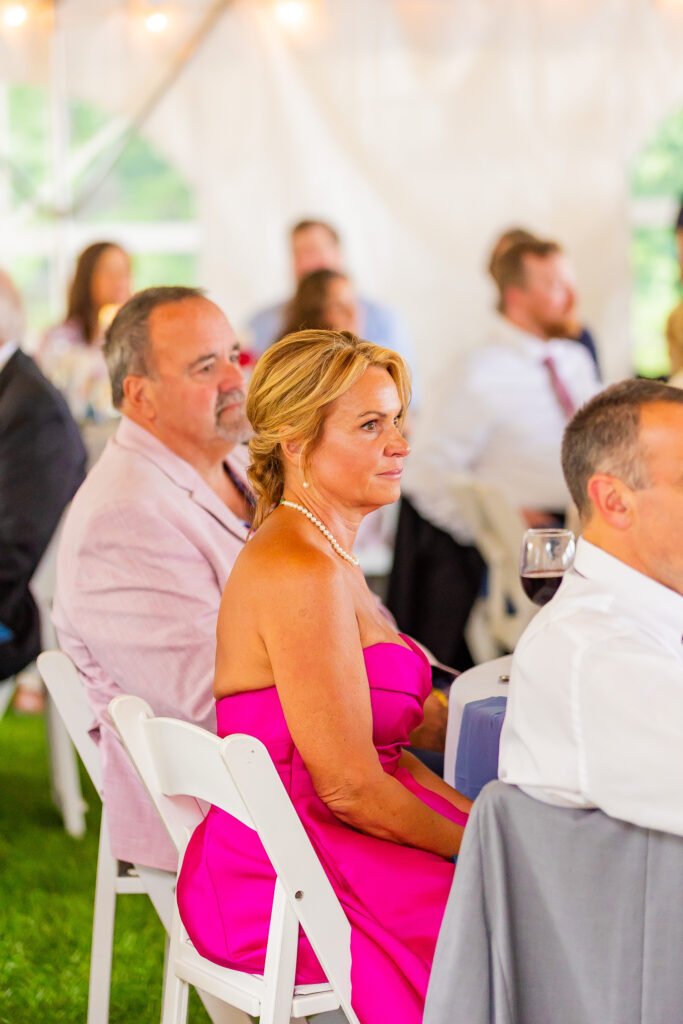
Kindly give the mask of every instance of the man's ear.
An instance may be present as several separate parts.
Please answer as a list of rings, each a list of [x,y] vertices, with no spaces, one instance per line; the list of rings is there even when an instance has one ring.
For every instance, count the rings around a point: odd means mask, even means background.
[[[593,507],[594,514],[614,529],[621,530],[628,529],[632,522],[633,500],[633,492],[621,479],[607,474],[595,474],[589,478],[587,486],[587,493]]]
[[[139,418],[152,422],[156,417],[156,408],[152,398],[150,378],[130,374],[124,378],[123,384],[124,402],[128,410]]]

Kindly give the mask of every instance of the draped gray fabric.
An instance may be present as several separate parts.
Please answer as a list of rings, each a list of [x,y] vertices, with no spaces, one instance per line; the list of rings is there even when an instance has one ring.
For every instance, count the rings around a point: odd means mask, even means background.
[[[598,810],[578,810],[546,805],[497,780],[484,787],[468,823],[437,946],[423,1024],[680,1024],[683,1018],[683,838],[649,830],[610,818]]]

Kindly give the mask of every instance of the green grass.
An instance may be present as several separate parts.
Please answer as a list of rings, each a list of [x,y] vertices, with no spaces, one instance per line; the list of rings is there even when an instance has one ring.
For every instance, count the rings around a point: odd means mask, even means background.
[[[80,841],[67,836],[50,797],[43,718],[19,717],[10,712],[0,722],[0,1024],[84,1024],[86,1018],[92,917],[100,812],[99,799],[82,771],[84,794],[89,806],[87,835]],[[118,897],[110,1010],[110,1024],[155,1024],[159,1021],[164,940],[162,928],[147,897],[129,895]],[[189,1018],[191,1024],[206,1024],[210,1020],[192,991]]]

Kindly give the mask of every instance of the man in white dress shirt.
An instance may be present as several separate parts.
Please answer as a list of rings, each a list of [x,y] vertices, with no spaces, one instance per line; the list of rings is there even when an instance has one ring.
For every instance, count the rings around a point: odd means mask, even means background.
[[[442,369],[431,401],[423,409],[406,463],[395,559],[387,603],[401,627],[429,647],[439,659],[460,668],[467,667],[469,655],[461,635],[481,584],[484,564],[474,543],[475,535],[462,497],[472,479],[495,486],[511,506],[520,510],[530,527],[553,522],[552,514],[563,512],[569,501],[559,462],[563,429],[572,412],[600,389],[594,364],[586,349],[563,337],[575,294],[563,254],[557,243],[530,238],[511,246],[496,262],[496,280],[499,290],[499,317],[484,344],[458,357]]]
[[[516,648],[500,751],[500,778],[545,802],[573,807],[598,807],[610,816],[643,826],[683,835],[683,505],[683,391],[651,381],[636,380],[614,385],[588,403],[569,423],[563,445],[563,466],[567,483],[581,515],[583,529],[573,570],[567,573],[554,599],[533,619]]]

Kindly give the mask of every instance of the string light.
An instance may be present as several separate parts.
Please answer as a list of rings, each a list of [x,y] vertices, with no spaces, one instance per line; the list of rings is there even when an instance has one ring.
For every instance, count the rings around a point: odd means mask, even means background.
[[[154,10],[147,15],[145,19],[145,25],[148,31],[156,34],[164,31],[168,26],[168,16],[163,10]]]
[[[6,26],[13,28],[21,27],[27,19],[28,13],[26,6],[21,3],[14,3],[5,7],[3,14],[3,20]]]
[[[306,20],[309,12],[309,4],[302,0],[277,0],[274,7],[275,15],[284,27],[291,29],[295,29],[301,27]]]

